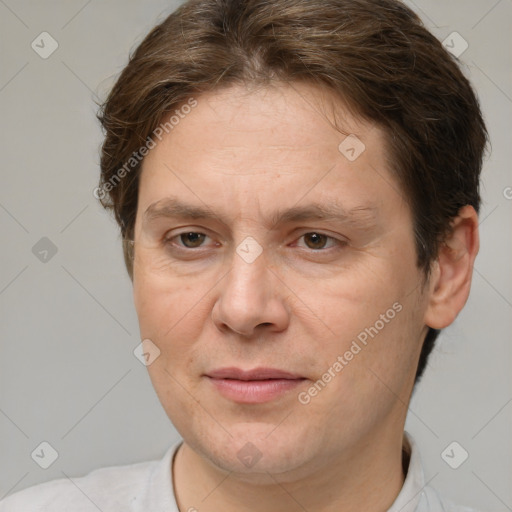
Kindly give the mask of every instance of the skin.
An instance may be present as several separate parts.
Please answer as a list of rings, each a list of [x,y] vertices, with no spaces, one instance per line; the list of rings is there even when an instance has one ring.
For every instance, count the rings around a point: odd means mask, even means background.
[[[454,320],[468,298],[473,264],[478,250],[478,219],[472,206],[462,208],[433,268],[427,283],[417,266],[411,212],[386,156],[386,140],[381,129],[356,117],[329,92],[312,85],[298,83],[255,89],[239,85],[198,96],[197,105],[146,155],[141,176],[136,220],[133,288],[142,339],[150,339],[161,352],[147,370],[166,413],[184,440],[172,467],[179,510],[259,512],[388,510],[405,481],[401,461],[403,429],[421,346],[428,327],[444,328]],[[216,368],[231,366],[248,369],[264,366],[282,369],[305,377],[297,388],[263,404],[238,403],[221,395],[204,374]],[[298,394],[311,388],[365,328],[372,326],[397,302],[402,308],[307,405],[299,402]],[[144,218],[147,207],[170,196],[192,206],[208,207],[217,218]],[[338,206],[349,213],[347,218],[334,220],[310,219],[273,223],[271,217],[279,211],[315,203]],[[337,148],[348,134],[355,134],[367,148],[352,162]],[[250,264],[235,251],[248,235],[262,247],[262,253]],[[262,456],[251,468],[242,464],[236,454],[250,441]],[[206,235],[198,244],[176,235],[191,232]],[[317,232],[331,238],[310,237]],[[334,119],[345,133],[334,128]]]

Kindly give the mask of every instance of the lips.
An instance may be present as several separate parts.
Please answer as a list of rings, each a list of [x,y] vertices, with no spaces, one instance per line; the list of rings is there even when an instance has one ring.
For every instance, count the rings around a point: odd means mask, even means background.
[[[278,369],[270,368],[257,368],[250,370],[243,370],[239,368],[230,367],[218,369],[209,372],[206,376],[213,386],[216,391],[229,400],[242,404],[256,404],[270,401],[283,396],[300,386],[302,382],[306,380],[305,377]]]
[[[207,376],[218,379],[232,379],[244,381],[278,379],[285,379],[292,380],[305,378],[300,375],[294,374],[278,369],[260,367],[250,370],[244,370],[234,367],[227,368],[222,368],[208,372]]]

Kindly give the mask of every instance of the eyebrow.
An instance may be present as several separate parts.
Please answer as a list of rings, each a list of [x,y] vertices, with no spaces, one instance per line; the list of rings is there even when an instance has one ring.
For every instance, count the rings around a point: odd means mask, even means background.
[[[346,210],[336,204],[324,204],[315,203],[304,206],[295,206],[285,210],[278,210],[270,217],[267,224],[272,227],[278,224],[314,220],[335,221],[358,225],[367,226],[375,222],[377,218],[378,208],[374,205],[362,205]],[[175,198],[165,198],[150,205],[143,214],[143,223],[150,222],[162,218],[217,220],[227,225],[226,220],[220,215],[205,207],[187,204]]]

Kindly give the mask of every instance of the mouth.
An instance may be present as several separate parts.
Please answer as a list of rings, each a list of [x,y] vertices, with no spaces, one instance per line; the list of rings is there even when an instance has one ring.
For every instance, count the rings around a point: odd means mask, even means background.
[[[219,393],[226,398],[238,403],[252,404],[268,402],[284,395],[297,388],[303,381],[307,380],[305,377],[278,369],[268,368],[257,368],[250,370],[243,370],[239,368],[229,367],[231,368],[222,368],[208,372],[205,376]]]

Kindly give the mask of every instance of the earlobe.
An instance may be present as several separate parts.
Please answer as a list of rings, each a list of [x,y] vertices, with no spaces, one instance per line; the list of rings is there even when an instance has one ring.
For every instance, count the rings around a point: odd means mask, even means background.
[[[438,258],[434,265],[430,281],[428,302],[424,320],[425,324],[432,328],[439,329],[445,328],[453,322],[467,301],[470,289],[474,262],[479,249],[478,218],[475,209],[468,205],[460,209],[458,215],[452,222],[452,228],[439,250]]]

